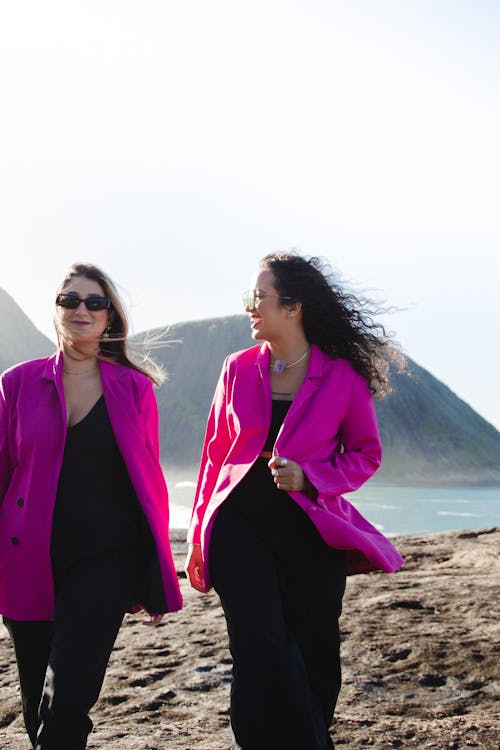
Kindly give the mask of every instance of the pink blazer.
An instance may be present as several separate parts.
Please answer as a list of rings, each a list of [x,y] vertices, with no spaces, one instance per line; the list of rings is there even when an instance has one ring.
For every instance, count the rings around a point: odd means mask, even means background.
[[[349,574],[379,570],[391,573],[405,562],[392,544],[341,495],[357,489],[377,470],[381,461],[381,445],[373,401],[365,379],[354,370],[348,361],[341,359],[333,360],[313,345],[306,376],[286,416],[275,443],[274,454],[284,456],[299,463],[319,494],[314,502],[299,492],[290,492],[290,496],[308,515],[328,545],[346,551]],[[266,344],[227,356],[216,390],[208,420],[188,541],[202,544],[203,558],[208,561],[211,530],[219,507],[249,470],[263,449],[271,421],[271,395],[268,348]],[[208,589],[208,564],[205,574]]]
[[[50,553],[52,519],[67,430],[67,422],[62,380],[62,358],[60,350],[51,357],[25,362],[6,371],[0,379],[0,612],[13,620],[52,620],[54,613],[54,594]],[[131,480],[155,540],[168,609],[174,611],[181,608],[182,601],[170,547],[168,521],[168,493],[159,460],[157,405],[151,383],[145,375],[125,366],[101,361],[100,366],[104,397],[112,427]]]

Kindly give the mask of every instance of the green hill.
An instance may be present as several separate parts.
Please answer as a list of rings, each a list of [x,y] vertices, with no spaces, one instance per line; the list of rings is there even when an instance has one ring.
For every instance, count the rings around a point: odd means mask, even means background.
[[[35,328],[30,320],[7,292],[0,287],[0,319],[2,323],[0,327],[0,372],[15,364],[26,360],[49,355],[54,352],[55,346],[51,341]]]

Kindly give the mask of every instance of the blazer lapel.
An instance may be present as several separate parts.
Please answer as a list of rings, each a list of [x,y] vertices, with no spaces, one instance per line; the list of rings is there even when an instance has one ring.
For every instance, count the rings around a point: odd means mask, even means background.
[[[269,369],[270,369],[270,353],[267,344],[263,344],[257,354],[255,364],[258,374],[259,390],[264,401],[265,423],[269,427],[271,420],[272,398],[271,389]]]
[[[324,355],[316,345],[311,345],[311,355],[308,368],[304,379],[292,403],[281,428],[276,442],[290,430],[292,430],[296,422],[307,407],[309,401],[316,392],[320,386],[323,369]]]
[[[59,348],[55,354],[48,358],[45,364],[42,376],[43,380],[51,381],[56,389],[60,406],[63,430],[63,434],[65,434],[67,429],[67,422],[66,405],[63,386],[62,375],[63,359],[62,352]]]
[[[100,359],[99,364],[103,389],[103,393],[109,417],[116,435],[120,433],[121,424],[127,425],[130,420],[130,401],[124,397],[119,385],[122,374],[121,368],[112,363]]]

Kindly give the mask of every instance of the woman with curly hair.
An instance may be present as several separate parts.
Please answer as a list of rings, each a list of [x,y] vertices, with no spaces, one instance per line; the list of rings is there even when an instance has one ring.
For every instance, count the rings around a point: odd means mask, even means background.
[[[397,356],[380,325],[373,321],[370,303],[347,293],[329,276],[320,260],[291,253],[267,254],[261,262],[251,290],[244,299],[254,340],[264,343],[226,357],[209,415],[189,536],[190,549],[185,567],[192,587],[204,592],[215,587],[225,612],[233,664],[230,714],[234,748],[245,750],[325,750],[333,746],[329,731],[341,683],[339,620],[346,574],[382,570],[391,573],[404,562],[392,544],[341,495],[359,488],[381,465],[381,446],[372,396],[387,392],[389,364]]]

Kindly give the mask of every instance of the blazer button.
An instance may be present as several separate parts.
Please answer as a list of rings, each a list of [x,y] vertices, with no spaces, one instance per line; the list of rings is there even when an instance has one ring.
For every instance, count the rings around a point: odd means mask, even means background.
[[[12,537],[11,540],[12,545],[17,546],[19,545],[19,539],[16,537]]]
[[[17,506],[21,508],[24,504],[24,500],[23,498],[19,498],[17,501]]]

